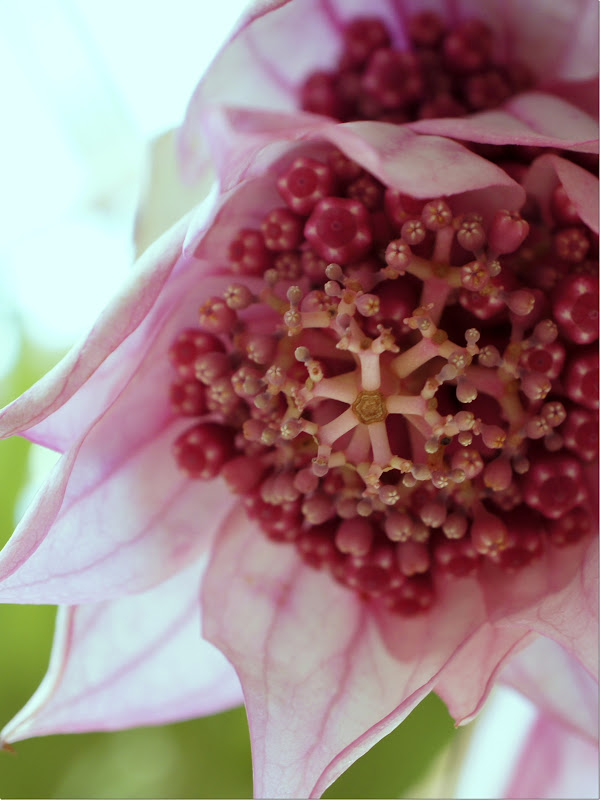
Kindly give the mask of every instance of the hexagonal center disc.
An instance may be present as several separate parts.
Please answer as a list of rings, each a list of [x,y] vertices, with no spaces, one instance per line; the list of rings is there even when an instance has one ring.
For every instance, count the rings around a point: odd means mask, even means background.
[[[384,396],[379,391],[361,391],[358,395],[352,406],[352,410],[360,422],[364,424],[371,424],[385,420],[387,413]]]

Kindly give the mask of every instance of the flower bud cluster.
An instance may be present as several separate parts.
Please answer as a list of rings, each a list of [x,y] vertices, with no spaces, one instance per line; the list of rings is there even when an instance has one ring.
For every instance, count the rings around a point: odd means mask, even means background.
[[[342,31],[342,51],[334,70],[314,72],[307,77],[301,88],[301,105],[304,110],[333,117],[343,121],[370,119],[399,123],[421,118],[461,116],[470,112],[494,108],[516,93],[530,87],[533,81],[526,67],[518,62],[502,62],[494,57],[495,44],[493,31],[484,23],[475,19],[466,19],[449,27],[434,11],[424,10],[409,17],[406,25],[408,41],[405,50],[394,46],[392,35],[383,21],[374,17],[358,17],[349,22]]]

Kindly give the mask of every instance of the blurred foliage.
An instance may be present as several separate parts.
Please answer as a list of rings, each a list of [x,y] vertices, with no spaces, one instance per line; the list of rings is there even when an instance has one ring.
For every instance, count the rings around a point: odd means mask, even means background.
[[[252,792],[249,736],[243,708],[210,717],[167,726],[105,733],[52,736],[16,743],[15,753],[0,753],[0,796],[18,798],[44,797],[51,798],[135,798],[250,797]],[[405,797],[409,787],[423,776],[455,734],[453,724],[442,702],[433,694],[421,703],[405,722],[358,761],[325,793],[326,798]],[[54,609],[49,607],[0,605],[0,724],[5,724],[27,702],[46,670],[52,637]],[[0,544],[6,542],[15,524],[15,505],[28,478],[28,455],[32,446],[22,439],[17,438],[0,443]],[[56,361],[56,356],[24,345],[17,370],[1,385],[0,406],[21,392]]]

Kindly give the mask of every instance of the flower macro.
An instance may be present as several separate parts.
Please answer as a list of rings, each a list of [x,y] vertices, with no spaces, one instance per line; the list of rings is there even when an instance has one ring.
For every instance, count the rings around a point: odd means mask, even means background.
[[[511,110],[447,118],[409,122],[388,115],[429,104],[422,60],[401,58],[384,42],[388,61],[369,66],[359,79],[387,108],[382,120],[314,107],[313,74],[303,70],[305,113],[205,105],[200,115],[220,181],[210,197],[144,255],[130,283],[83,341],[53,372],[1,413],[2,435],[19,433],[64,454],[0,557],[0,599],[63,604],[48,678],[30,703],[4,731],[6,742],[50,732],[153,723],[222,710],[244,698],[250,721],[256,796],[319,796],[348,765],[394,727],[433,689],[440,694],[458,723],[476,715],[500,672],[512,662],[511,683],[531,693],[531,648],[553,639],[545,657],[554,681],[535,685],[542,708],[590,740],[595,722],[577,704],[560,704],[555,688],[578,686],[587,700],[597,685],[597,547],[595,465],[597,458],[597,179],[592,171],[595,125],[585,109],[539,91],[527,99],[537,118],[516,121],[527,97],[515,83]],[[415,84],[399,98],[386,99],[383,75],[391,62]],[[453,50],[457,74],[464,77],[467,48],[464,27]],[[281,11],[310,5],[291,2],[255,19],[266,26]],[[483,65],[497,77],[506,74],[506,61]],[[558,126],[551,114],[569,110],[569,126]],[[195,629],[199,590],[203,638]],[[480,91],[496,91],[499,80],[488,78]],[[250,23],[235,41],[249,42]]]

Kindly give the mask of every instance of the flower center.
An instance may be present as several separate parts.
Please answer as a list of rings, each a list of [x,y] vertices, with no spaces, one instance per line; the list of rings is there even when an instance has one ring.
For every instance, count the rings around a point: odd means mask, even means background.
[[[385,399],[381,392],[375,391],[360,391],[352,405],[352,409],[359,423],[366,424],[371,424],[384,421],[387,415]]]
[[[170,358],[179,375],[170,392],[175,412],[196,421],[174,444],[178,465],[192,478],[209,479],[222,475],[270,540],[293,544],[302,558],[361,596],[404,615],[431,608],[440,576],[458,577],[477,573],[485,563],[505,572],[524,568],[547,548],[574,542],[592,530],[584,469],[598,455],[597,412],[597,263],[589,260],[590,231],[580,222],[557,211],[553,230],[533,211],[530,224],[516,212],[499,211],[487,226],[478,212],[455,214],[446,199],[418,200],[389,189],[335,149],[326,161],[297,157],[280,175],[276,184],[286,206],[269,211],[259,229],[243,229],[231,240],[227,256],[234,279],[222,296],[208,298],[199,309],[200,328],[183,330],[171,347]],[[555,192],[555,206],[564,208],[560,186]],[[564,248],[564,239],[577,242],[576,248]]]

